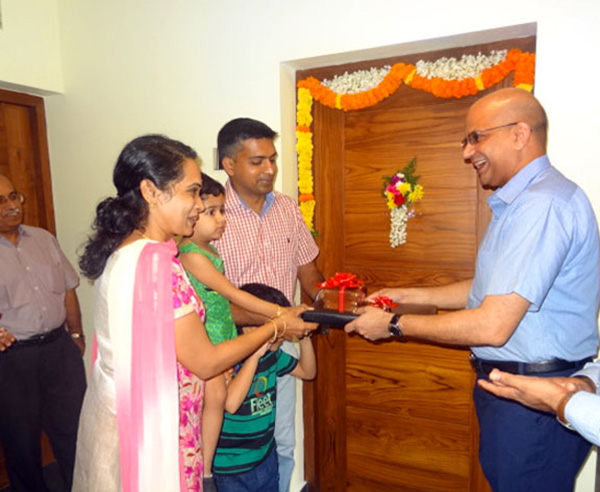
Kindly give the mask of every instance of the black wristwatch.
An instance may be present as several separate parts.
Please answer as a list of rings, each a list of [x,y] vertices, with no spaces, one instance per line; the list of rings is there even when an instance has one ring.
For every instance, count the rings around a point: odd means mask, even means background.
[[[390,320],[388,326],[389,333],[391,337],[400,338],[404,335],[399,324],[399,321],[402,316],[401,314],[394,314],[392,318]]]

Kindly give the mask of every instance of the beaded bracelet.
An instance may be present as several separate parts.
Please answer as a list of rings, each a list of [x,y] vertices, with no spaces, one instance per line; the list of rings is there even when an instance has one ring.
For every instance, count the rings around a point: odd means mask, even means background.
[[[277,308],[275,316],[272,317],[275,318],[280,317],[283,312],[283,310],[281,306],[276,304]]]

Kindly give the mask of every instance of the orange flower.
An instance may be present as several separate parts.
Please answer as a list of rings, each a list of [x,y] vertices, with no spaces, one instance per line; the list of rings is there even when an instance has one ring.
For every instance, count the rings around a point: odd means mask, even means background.
[[[460,98],[471,95],[475,95],[480,91],[488,89],[504,80],[512,71],[513,75],[513,85],[531,91],[533,87],[535,76],[535,63],[536,55],[532,53],[525,53],[518,49],[511,49],[504,60],[496,65],[485,69],[476,77],[471,77],[460,80],[448,80],[438,77],[427,78],[419,75],[414,65],[400,62],[393,65],[388,73],[381,81],[378,86],[363,92],[351,94],[339,94],[326,87],[313,76],[297,82],[297,87],[308,89],[315,100],[328,107],[340,109],[346,111],[358,110],[373,106],[396,92],[403,82],[414,89],[424,91],[440,98]],[[311,231],[314,231],[313,222],[315,202],[312,192],[299,195],[302,213]],[[311,133],[310,127],[298,124],[296,128],[297,132]],[[309,157],[308,163],[312,179],[312,157]]]
[[[299,202],[306,202],[315,199],[313,194],[300,194],[298,198]]]

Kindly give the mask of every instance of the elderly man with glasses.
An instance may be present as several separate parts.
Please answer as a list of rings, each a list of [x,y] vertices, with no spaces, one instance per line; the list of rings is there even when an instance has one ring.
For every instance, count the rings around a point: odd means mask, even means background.
[[[600,299],[600,248],[597,223],[591,206],[583,191],[551,165],[546,153],[547,121],[544,109],[532,95],[520,89],[502,89],[477,100],[469,110],[466,121],[467,135],[461,143],[465,163],[473,167],[483,188],[495,190],[488,200],[493,216],[478,250],[474,279],[436,288],[385,289],[372,295],[386,295],[398,302],[434,304],[441,309],[454,311],[431,316],[388,314],[376,308],[364,308],[361,316],[346,327],[347,332],[356,332],[370,340],[404,336],[446,344],[471,346],[472,364],[479,378],[487,378],[494,367],[511,374],[532,375],[543,378],[568,376],[580,369],[598,353],[598,310]],[[493,395],[476,385],[474,399],[480,426],[480,462],[494,492],[566,492],[573,490],[575,477],[589,451],[590,444],[579,435],[567,429],[551,415]]]
[[[16,190],[8,177],[0,174],[0,429],[0,443],[4,451],[7,470],[12,492],[48,492],[42,474],[40,441],[42,428],[48,436],[62,476],[65,490],[71,489],[78,421],[86,385],[82,356],[85,348],[79,305],[75,290],[79,282],[78,276],[62,252],[54,236],[41,228],[22,225],[24,196]]]

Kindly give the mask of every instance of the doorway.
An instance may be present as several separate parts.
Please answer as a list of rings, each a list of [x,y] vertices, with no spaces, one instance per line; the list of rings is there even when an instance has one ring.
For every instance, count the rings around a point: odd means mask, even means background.
[[[352,272],[365,281],[369,292],[388,286],[436,286],[472,278],[477,248],[489,219],[486,196],[471,168],[463,163],[459,142],[464,135],[464,121],[467,110],[480,95],[458,99],[442,99],[403,85],[392,96],[367,109],[345,112],[315,104],[313,108],[314,164],[316,212],[315,222],[321,254],[317,262],[326,278],[337,272]],[[400,343],[394,342],[372,343],[331,328],[328,335],[314,337],[319,371],[315,381],[304,385],[305,445],[306,477],[311,491],[327,491],[486,492],[490,490],[478,462],[478,427],[471,395],[475,377],[468,363],[469,350],[415,342]],[[394,249],[389,246],[389,216],[382,193],[382,179],[404,167],[413,157],[417,157],[417,172],[426,197],[417,204],[416,215],[408,221],[408,242]],[[320,80],[339,74],[402,62],[415,64],[420,59],[432,60],[513,48],[535,53],[535,36],[469,46],[297,72],[297,81],[312,76]],[[511,78],[481,94],[512,84]]]

